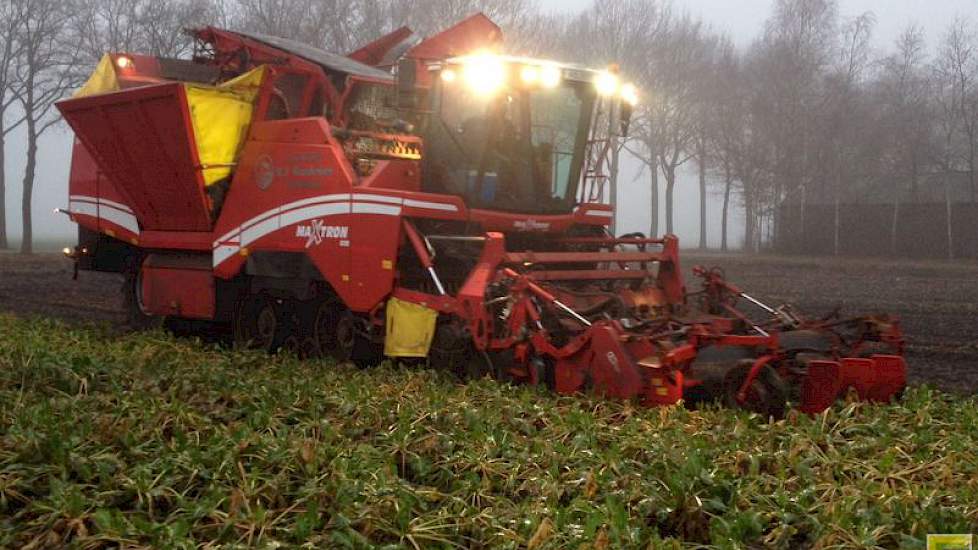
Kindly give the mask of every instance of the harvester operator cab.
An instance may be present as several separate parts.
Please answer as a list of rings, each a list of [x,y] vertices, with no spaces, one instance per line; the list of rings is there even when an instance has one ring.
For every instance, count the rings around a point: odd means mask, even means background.
[[[459,195],[472,207],[520,213],[549,214],[567,214],[573,211],[590,138],[595,109],[601,90],[595,83],[602,73],[550,62],[485,53],[451,59],[431,68],[436,74],[430,97],[429,116],[422,129],[426,149],[424,173],[426,190]]]

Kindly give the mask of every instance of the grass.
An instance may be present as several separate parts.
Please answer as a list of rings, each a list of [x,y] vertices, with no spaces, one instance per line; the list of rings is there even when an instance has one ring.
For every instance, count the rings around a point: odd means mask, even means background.
[[[112,336],[106,331],[0,315],[0,547],[166,547],[232,546],[340,548],[407,547],[592,548],[923,548],[926,533],[978,532],[978,401],[951,397],[926,388],[911,388],[902,403],[884,406],[844,402],[820,416],[793,415],[773,425],[751,415],[723,410],[646,409],[584,397],[558,397],[534,388],[505,386],[487,380],[460,386],[446,376],[419,368],[358,370],[353,367],[226,351],[160,334]]]

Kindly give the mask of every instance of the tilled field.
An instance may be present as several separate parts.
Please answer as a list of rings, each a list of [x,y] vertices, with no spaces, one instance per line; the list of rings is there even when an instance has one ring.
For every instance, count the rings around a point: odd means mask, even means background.
[[[978,393],[978,266],[932,262],[922,263],[879,261],[768,257],[685,253],[682,258],[690,291],[699,285],[688,273],[692,265],[722,266],[730,280],[747,292],[773,305],[790,301],[802,312],[819,315],[840,305],[844,314],[887,312],[900,316],[907,336],[911,382],[927,383],[948,391],[967,393]],[[123,318],[119,296],[121,281],[118,276],[83,272],[77,281],[71,281],[71,263],[54,253],[26,258],[15,254],[0,254],[0,310],[26,316],[40,315],[78,322],[103,322],[118,330],[123,330]]]
[[[908,342],[907,356],[911,383],[927,383],[948,391],[971,394],[978,392],[978,266],[932,262],[921,263],[822,258],[746,257],[734,255],[700,255],[686,254],[683,259],[687,272],[693,265],[722,266],[728,278],[745,292],[770,304],[792,303],[803,313],[818,317],[840,306],[843,315],[889,313],[899,316]],[[686,278],[691,291],[699,282]]]

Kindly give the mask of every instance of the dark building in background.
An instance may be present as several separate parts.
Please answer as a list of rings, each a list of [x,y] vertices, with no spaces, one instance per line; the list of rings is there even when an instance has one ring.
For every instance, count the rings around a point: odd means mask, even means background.
[[[897,192],[892,182],[868,182],[842,189],[836,202],[834,189],[809,191],[802,200],[801,194],[790,197],[778,208],[774,249],[779,252],[794,254],[924,258],[978,258],[978,197],[968,172],[949,172],[920,175],[915,185],[908,184]],[[836,230],[836,211],[838,211],[838,230]]]

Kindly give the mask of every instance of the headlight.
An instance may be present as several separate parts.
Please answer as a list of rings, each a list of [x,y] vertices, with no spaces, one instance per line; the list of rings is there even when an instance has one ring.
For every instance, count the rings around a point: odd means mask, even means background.
[[[132,58],[126,55],[118,55],[115,61],[117,67],[122,70],[127,70],[133,68],[134,62]]]
[[[621,86],[620,94],[623,100],[633,107],[638,104],[639,98],[637,89],[632,83],[627,83]]]
[[[608,72],[600,72],[595,79],[595,85],[600,95],[609,96],[615,94],[619,88],[619,78],[615,75]]]
[[[448,68],[441,70],[441,78],[444,82],[449,83],[454,82],[457,76],[455,70]]]
[[[536,84],[540,79],[540,68],[530,65],[525,65],[527,66],[523,66],[520,72],[523,83],[529,85]]]
[[[506,76],[506,65],[501,59],[494,55],[486,53],[473,56],[465,60],[462,75],[467,85],[480,95],[490,95],[496,92],[505,84]]]
[[[561,70],[557,67],[547,65],[549,66],[543,66],[540,72],[540,81],[543,86],[547,88],[552,88],[558,86],[561,80]]]

